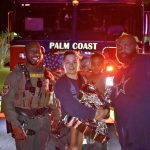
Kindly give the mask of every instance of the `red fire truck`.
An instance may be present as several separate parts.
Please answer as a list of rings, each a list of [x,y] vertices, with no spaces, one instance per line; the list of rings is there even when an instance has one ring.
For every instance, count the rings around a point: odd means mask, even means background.
[[[53,70],[61,68],[62,52],[66,50],[79,50],[83,55],[87,55],[91,53],[96,51],[101,53],[105,50],[110,51],[115,51],[115,42],[116,38],[120,36],[123,32],[128,33],[134,35],[139,39],[141,46],[142,52],[144,52],[144,36],[149,35],[150,31],[149,23],[150,17],[150,13],[145,11],[144,10],[144,6],[141,0],[16,0],[14,6],[14,10],[8,13],[8,28],[9,32],[16,32],[19,36],[19,38],[15,38],[10,44],[10,69],[12,70],[17,63],[21,63],[26,61],[24,53],[24,48],[26,43],[32,40],[38,40],[45,49],[45,54],[44,61],[47,67]],[[113,86],[112,82],[113,78],[109,77],[107,81],[109,86]]]
[[[59,60],[61,59],[61,55],[56,54],[55,52],[62,52],[65,50],[71,50],[69,49],[79,50],[83,53],[87,54],[94,51],[102,52],[103,49],[107,47],[107,49],[111,47],[115,48],[115,39],[119,36],[124,32],[132,34],[138,37],[139,40],[143,45],[144,41],[144,35],[148,34],[150,29],[148,25],[150,16],[149,13],[144,11],[144,6],[141,0],[76,0],[16,0],[14,4],[14,10],[8,13],[8,28],[9,32],[15,32],[22,38],[16,38],[11,42],[10,53],[10,69],[12,70],[16,63],[21,63],[25,61],[24,50],[24,46],[28,41],[33,40],[38,40],[45,49],[45,61],[46,65],[49,64],[50,59],[55,57],[55,61],[59,64],[52,66],[47,66],[53,69],[60,67]],[[141,51],[144,52],[144,47]],[[50,55],[54,55],[51,58]]]

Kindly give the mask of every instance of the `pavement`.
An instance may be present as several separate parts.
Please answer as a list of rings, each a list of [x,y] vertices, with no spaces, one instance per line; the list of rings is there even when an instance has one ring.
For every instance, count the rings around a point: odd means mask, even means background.
[[[15,142],[13,138],[12,138],[10,134],[7,134],[6,129],[6,123],[4,118],[0,118],[0,150],[16,150],[15,146]]]

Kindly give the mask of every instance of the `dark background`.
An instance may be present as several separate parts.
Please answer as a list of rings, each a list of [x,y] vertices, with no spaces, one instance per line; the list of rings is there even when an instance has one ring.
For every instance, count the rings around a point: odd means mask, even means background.
[[[0,0],[0,31],[5,31],[7,28],[7,23],[8,19],[7,21],[7,15],[9,11],[13,10],[15,0]],[[144,0],[145,6],[145,10],[149,10],[150,12],[150,0]]]
[[[13,0],[0,0],[0,31],[5,31],[7,28],[7,17],[8,11],[12,10],[13,8]]]

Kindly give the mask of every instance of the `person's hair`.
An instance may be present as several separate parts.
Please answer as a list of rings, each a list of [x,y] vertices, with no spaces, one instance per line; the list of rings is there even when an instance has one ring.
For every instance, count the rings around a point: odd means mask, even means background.
[[[95,53],[91,55],[91,60],[96,59],[94,58],[98,58],[101,62],[104,62],[104,56],[102,54],[98,53]]]
[[[65,52],[64,55],[63,60],[65,60],[66,56],[71,55],[76,55],[74,56],[78,57],[78,55],[76,51],[72,50],[69,50]]]

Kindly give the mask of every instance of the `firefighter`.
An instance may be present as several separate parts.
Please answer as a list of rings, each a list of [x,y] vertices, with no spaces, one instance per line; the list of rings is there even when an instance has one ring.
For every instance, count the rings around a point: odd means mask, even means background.
[[[51,73],[44,67],[43,62],[44,51],[41,46],[37,41],[32,41],[27,43],[25,47],[26,63],[22,64],[18,64],[12,72],[8,76],[5,81],[3,90],[2,95],[3,100],[2,101],[2,108],[4,113],[6,117],[8,128],[8,132],[11,132],[15,140],[16,144],[16,150],[45,150],[47,145],[48,140],[50,136],[50,114],[54,116],[55,121],[59,120],[60,112],[58,106],[57,108],[58,101],[55,99],[53,91],[53,85],[55,82],[53,77]]]

